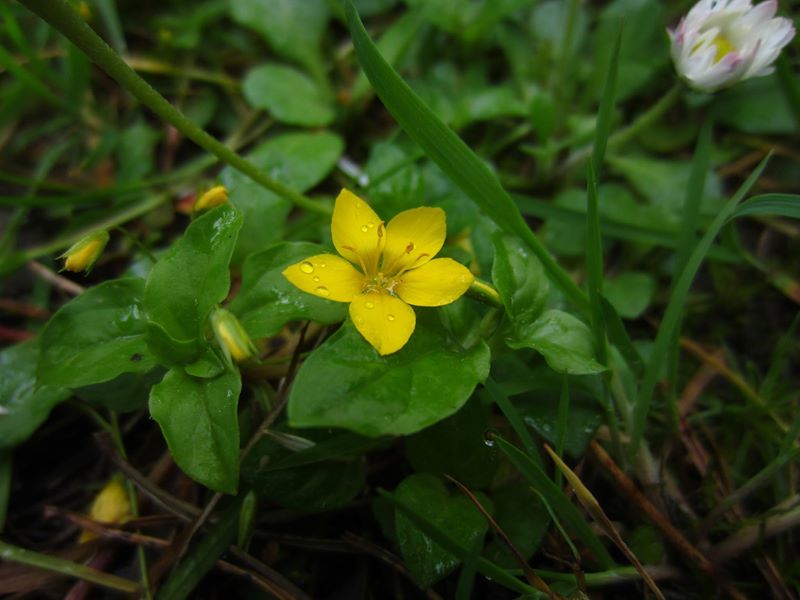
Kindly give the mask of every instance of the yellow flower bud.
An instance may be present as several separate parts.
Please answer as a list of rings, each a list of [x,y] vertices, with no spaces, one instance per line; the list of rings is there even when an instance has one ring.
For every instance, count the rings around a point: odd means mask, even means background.
[[[228,357],[239,363],[246,361],[256,353],[256,349],[246,332],[237,319],[232,313],[225,309],[220,308],[215,311],[210,318],[213,331],[220,346]]]
[[[130,519],[132,514],[128,495],[124,485],[117,477],[107,483],[96,496],[90,508],[89,516],[92,520],[103,523],[116,524],[123,523]],[[92,532],[83,530],[79,539],[80,543],[92,540],[96,537]]]
[[[107,231],[103,230],[89,234],[74,244],[58,258],[65,258],[64,269],[76,273],[82,271],[88,274],[102,253],[109,240],[109,235]]]
[[[193,212],[198,213],[210,209],[228,202],[228,194],[225,186],[219,185],[208,190],[197,199],[193,207]]]

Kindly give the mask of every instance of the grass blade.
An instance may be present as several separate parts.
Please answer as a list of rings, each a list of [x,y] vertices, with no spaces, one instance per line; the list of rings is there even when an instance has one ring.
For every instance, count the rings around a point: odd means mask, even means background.
[[[782,216],[796,219],[800,219],[800,195],[773,193],[756,196],[739,206],[731,218],[737,218],[745,216]]]
[[[395,508],[406,516],[422,533],[444,549],[464,562],[469,559],[470,550],[461,546],[443,531],[434,525],[392,494],[384,490],[379,490],[379,494],[391,503]],[[524,583],[494,563],[480,556],[475,564],[478,571],[507,588],[532,598],[543,598],[546,597],[534,588]]]
[[[344,7],[355,50],[363,69],[381,100],[403,129],[449,177],[461,189],[493,220],[503,229],[522,238],[542,263],[549,276],[567,298],[584,311],[589,307],[586,296],[565,271],[557,264],[525,222],[517,206],[484,161],[468,148],[466,144],[432,112],[384,59],[367,33],[351,0],[345,0]]]
[[[599,177],[610,133],[615,101],[619,59],[623,28],[624,23],[620,22],[610,60],[609,67],[604,84],[603,91],[599,108],[591,162],[595,175]]]
[[[695,243],[698,220],[704,195],[705,183],[710,161],[710,157],[712,137],[712,123],[709,119],[704,124],[699,134],[693,158],[682,215],[681,225],[677,250],[676,272],[680,272],[687,260]]]
[[[631,455],[635,457],[643,436],[647,417],[660,370],[662,365],[669,355],[670,346],[676,339],[675,330],[681,319],[691,285],[715,237],[734,212],[737,206],[760,176],[771,156],[767,156],[756,168],[738,190],[724,206],[694,249],[679,277],[673,289],[670,300],[658,331],[646,368],[644,378],[633,413],[633,425],[631,434],[630,449]]]
[[[557,516],[564,523],[579,537],[605,569],[614,568],[614,562],[610,555],[599,539],[586,522],[581,514],[559,488],[553,482],[543,470],[524,453],[498,435],[493,438],[500,449],[522,474],[544,498]]]
[[[544,465],[529,431],[527,426],[499,384],[490,377],[487,377],[484,386],[484,392],[493,402],[497,404],[501,411],[509,422],[524,448],[530,459],[543,469]]]

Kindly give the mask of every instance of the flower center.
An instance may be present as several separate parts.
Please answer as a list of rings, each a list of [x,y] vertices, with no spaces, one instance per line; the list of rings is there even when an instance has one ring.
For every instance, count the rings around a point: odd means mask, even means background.
[[[386,293],[394,295],[394,289],[402,280],[395,276],[388,276],[382,272],[378,272],[377,274],[371,277],[366,277],[362,289],[362,294],[373,293]]]
[[[734,46],[727,37],[726,37],[721,33],[716,36],[712,42],[713,45],[716,49],[714,63],[717,63],[729,53],[736,50]]]

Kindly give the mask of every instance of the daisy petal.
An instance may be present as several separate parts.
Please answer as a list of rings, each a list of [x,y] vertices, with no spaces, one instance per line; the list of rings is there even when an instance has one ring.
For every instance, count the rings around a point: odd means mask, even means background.
[[[367,272],[375,270],[385,241],[383,222],[367,203],[348,190],[343,189],[338,196],[335,203],[331,226],[332,238],[334,245],[339,253],[355,265],[359,265]]]
[[[472,273],[465,267],[459,263],[449,258],[441,258],[432,260],[418,268],[413,269],[402,275],[401,282],[395,287],[395,291],[401,299],[409,304],[419,306],[439,306],[448,304],[454,301],[464,294],[474,280]]]
[[[414,266],[420,266],[435,256],[443,246],[446,235],[445,213],[441,208],[421,207],[404,211],[395,216],[386,227],[386,242],[383,258],[383,271],[388,275],[394,274]]]
[[[341,302],[350,302],[353,298],[361,293],[364,283],[364,275],[358,271],[346,260],[333,254],[320,254],[305,259],[286,268],[282,273],[292,284],[305,292],[330,300]]]
[[[386,293],[359,294],[350,304],[349,312],[354,324],[363,337],[383,356],[397,351],[405,345],[414,330],[416,318],[413,309],[401,300]]]

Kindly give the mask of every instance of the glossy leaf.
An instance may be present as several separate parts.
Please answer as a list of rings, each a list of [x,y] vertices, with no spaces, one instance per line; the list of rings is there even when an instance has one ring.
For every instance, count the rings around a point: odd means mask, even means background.
[[[493,516],[500,527],[509,537],[514,546],[526,559],[530,558],[539,546],[550,524],[550,516],[538,495],[524,482],[514,482],[503,485],[492,491],[492,499],[495,510]],[[485,557],[502,566],[508,568],[519,568],[519,563],[499,536],[495,534],[485,549]]]
[[[448,474],[469,487],[486,487],[492,482],[497,465],[496,450],[486,444],[484,435],[489,427],[489,412],[474,398],[464,406],[454,415],[407,438],[405,443],[406,453],[415,471],[421,473],[428,473],[441,476]]]
[[[128,278],[108,281],[91,288],[64,306],[50,319],[41,335],[41,355],[37,372],[42,383],[67,387],[80,387],[109,381],[124,373],[144,373],[155,367],[155,358],[145,342],[145,323],[142,303],[145,285],[144,279]]]
[[[240,291],[230,306],[251,338],[268,337],[278,332],[283,325],[291,321],[310,320],[325,324],[342,321],[347,313],[347,304],[326,300],[302,291],[289,282],[281,273],[285,268],[306,258],[327,251],[319,245],[304,242],[284,242],[249,257],[244,266]]]
[[[248,159],[278,181],[300,192],[306,192],[324,179],[335,166],[344,148],[344,142],[339,136],[326,131],[281,134],[271,138],[248,155]],[[292,206],[289,201],[260,186],[245,175],[230,167],[221,170],[220,179],[228,189],[230,201],[243,215],[243,223],[232,261],[236,265],[241,265],[250,254],[267,248],[284,238],[286,219]]]
[[[492,270],[492,279],[502,298],[507,313],[515,330],[520,332],[528,328],[541,314],[544,309],[549,290],[549,284],[541,264],[530,249],[513,236],[505,235],[498,232],[493,238],[495,252]]]
[[[0,410],[0,449],[13,447],[26,440],[47,417],[54,406],[71,396],[67,389],[40,385],[36,379],[36,370],[39,357],[39,343],[33,340],[5,348],[0,353]]]
[[[234,207],[226,204],[205,213],[190,224],[184,233],[152,268],[145,287],[144,306],[148,319],[160,328],[158,344],[167,349],[171,344],[183,354],[198,356],[202,350],[201,341],[210,311],[228,295],[230,280],[228,266],[243,218]]]
[[[275,64],[267,64],[255,68],[248,72],[242,84],[242,91],[246,100],[252,107],[266,110],[277,122],[308,127],[321,127],[331,123],[335,115],[333,108],[324,92],[307,76],[296,69],[287,66]]]
[[[779,194],[765,194],[753,197],[739,206],[734,213],[732,218],[737,218],[745,216],[782,216],[796,219],[800,219],[800,195],[792,194]]]
[[[160,426],[173,457],[180,468],[190,477],[216,491],[235,494],[238,484],[239,462],[239,435],[237,411],[241,382],[238,372],[228,371],[213,379],[202,379],[193,377],[178,369],[173,369],[152,389],[150,397],[150,413]]]
[[[404,479],[393,493],[398,500],[447,533],[452,540],[467,549],[486,532],[488,525],[482,514],[467,497],[458,492],[451,494],[439,478],[429,474],[415,474]],[[397,512],[395,518],[398,544],[406,565],[414,578],[424,589],[428,587],[454,570],[460,561],[416,528],[404,514]],[[477,494],[482,505],[491,512],[491,505],[485,497]]]
[[[531,348],[542,354],[550,367],[558,372],[576,375],[584,375],[602,372],[606,369],[595,358],[591,332],[588,326],[574,316],[559,310],[547,310],[535,321],[520,331],[517,337],[506,341],[511,348]]]
[[[466,402],[477,384],[487,376],[489,367],[489,350],[483,341],[468,351],[453,347],[442,327],[433,319],[425,318],[419,309],[417,326],[407,345],[394,354],[381,357],[348,322],[309,357],[299,371],[289,396],[288,415],[290,423],[297,427],[342,427],[368,436],[409,434],[424,428],[454,413]]]

